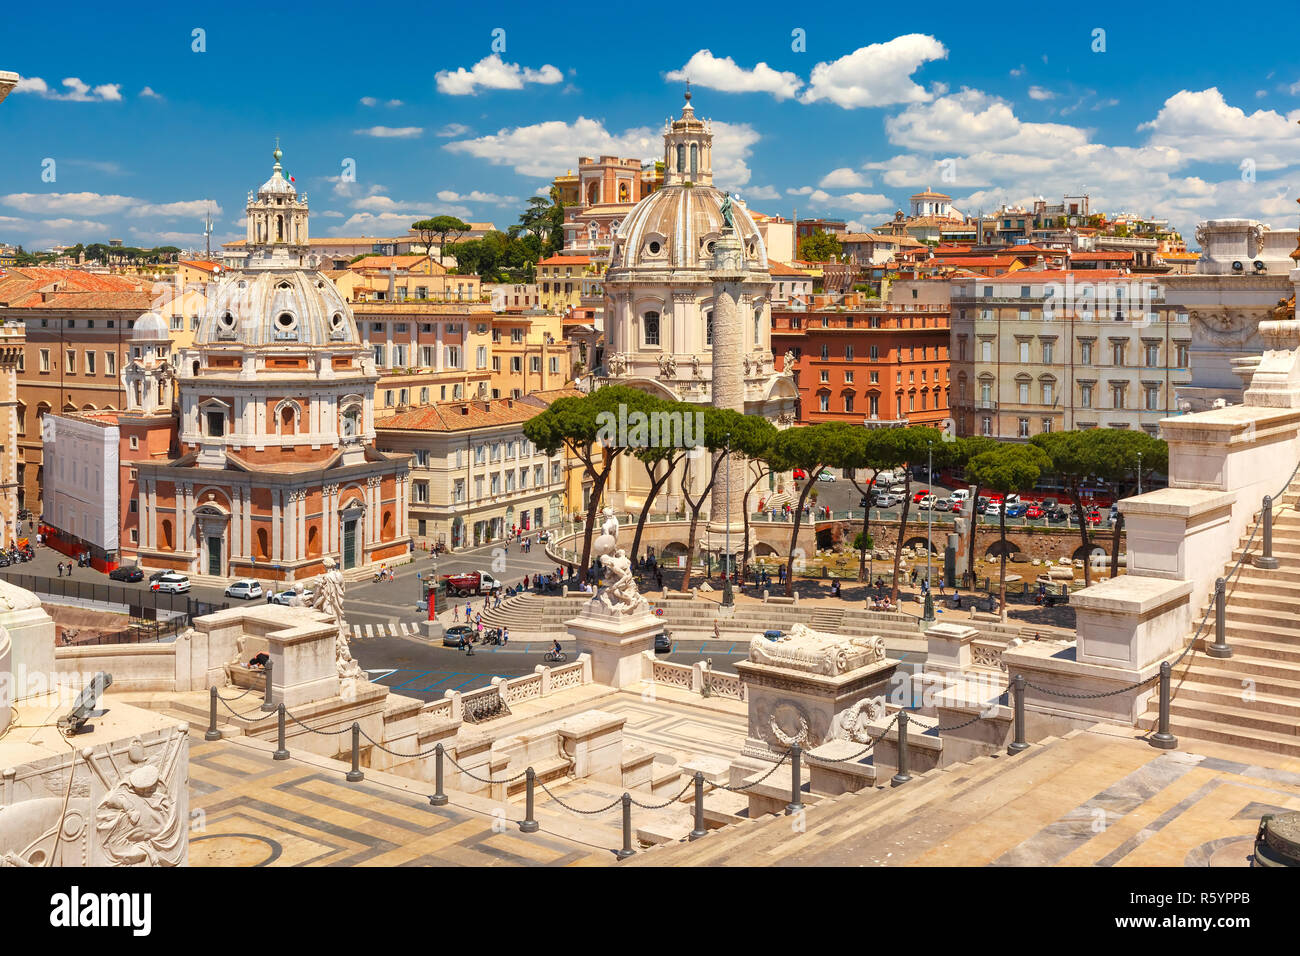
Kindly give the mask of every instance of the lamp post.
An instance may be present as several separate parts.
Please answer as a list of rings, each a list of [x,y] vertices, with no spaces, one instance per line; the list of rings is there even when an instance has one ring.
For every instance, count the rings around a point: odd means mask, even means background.
[[[722,605],[726,607],[734,606],[734,595],[731,577],[730,518],[730,506],[732,494],[730,471],[730,437],[729,432],[725,437],[726,460],[725,465],[726,470],[725,475],[727,492],[726,501],[726,518],[725,537],[726,559],[724,566],[724,584]]]
[[[1137,452],[1137,474],[1138,494],[1142,495],[1142,477],[1141,468],[1142,452]]]
[[[923,621],[933,621],[935,617],[931,592],[932,555],[932,525],[934,509],[934,500],[927,512],[927,568],[925,582],[926,587],[923,614]],[[930,486],[927,490],[929,495],[933,499],[932,443],[927,442],[927,478]]]

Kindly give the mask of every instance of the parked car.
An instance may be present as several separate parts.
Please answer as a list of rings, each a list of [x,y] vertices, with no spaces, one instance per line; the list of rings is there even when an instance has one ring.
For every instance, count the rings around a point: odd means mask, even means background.
[[[792,472],[792,476],[794,480],[803,480],[807,479],[807,474],[805,470],[800,468],[795,468]]]
[[[926,493],[918,499],[914,499],[919,509],[928,510],[934,507],[936,497],[930,493]]]
[[[906,486],[902,483],[895,483],[888,488],[889,492],[900,496],[906,494]]]
[[[824,470],[818,474],[818,482],[834,482],[836,479],[833,473],[828,470]]]
[[[1063,508],[1058,505],[1048,509],[1045,512],[1046,517],[1049,522],[1063,522],[1068,519],[1069,513]]]
[[[1049,510],[1057,506],[1059,502],[1056,497],[1045,497],[1040,501],[1041,507],[1045,510]]]
[[[166,593],[180,593],[189,592],[191,585],[189,579],[184,575],[172,572],[164,572],[152,585],[151,590]]]
[[[443,642],[443,646],[451,647],[462,648],[466,642],[472,638],[473,632],[473,628],[469,626],[461,624],[456,624],[447,628],[444,634]]]
[[[912,497],[912,504],[919,504],[923,498],[930,494],[928,489],[921,489],[915,492]]]
[[[900,501],[899,496],[891,492],[884,492],[876,494],[876,507],[883,508],[891,508],[896,506]]]
[[[1099,524],[1101,521],[1101,514],[1099,510],[1094,508],[1086,512],[1085,519],[1088,524]]]
[[[989,517],[998,517],[1003,506],[1001,501],[995,502],[991,501],[985,505],[982,514]]]
[[[934,510],[942,512],[949,512],[955,510],[960,510],[960,501],[955,501],[950,498],[938,498],[934,504]]]
[[[121,566],[109,572],[108,576],[111,580],[135,583],[143,580],[144,576],[143,571],[137,566]]]
[[[954,501],[965,501],[969,499],[971,494],[970,489],[957,489],[952,492],[950,497]]]
[[[660,631],[654,635],[654,653],[666,653],[671,652],[673,645],[672,640],[665,631]]]
[[[155,583],[165,576],[174,572],[166,570],[159,570],[150,574],[148,579],[151,584]]]
[[[1039,504],[1029,504],[1026,508],[1024,515],[1026,518],[1033,519],[1038,519],[1044,517],[1044,510]]]
[[[238,598],[246,600],[263,597],[263,590],[260,582],[254,579],[241,579],[230,584],[225,590],[225,596]]]
[[[1010,518],[1023,517],[1028,507],[1024,503],[1018,502],[1015,502],[1006,504],[1006,515]]]
[[[275,593],[272,597],[272,603],[285,606],[291,606],[290,601],[296,596],[300,596],[301,600],[304,605],[310,604],[314,595],[314,591],[309,588],[304,588],[301,592],[291,589]]]

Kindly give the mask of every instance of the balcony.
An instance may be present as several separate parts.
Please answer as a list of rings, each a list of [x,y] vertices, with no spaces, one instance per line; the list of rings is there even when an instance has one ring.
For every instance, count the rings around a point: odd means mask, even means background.
[[[999,403],[996,401],[978,400],[973,403],[976,410],[986,411],[997,411]]]

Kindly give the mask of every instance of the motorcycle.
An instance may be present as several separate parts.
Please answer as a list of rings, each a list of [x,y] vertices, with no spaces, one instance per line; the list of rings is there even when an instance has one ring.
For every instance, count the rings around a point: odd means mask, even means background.
[[[494,628],[485,628],[482,641],[483,645],[492,645],[499,646],[502,644],[501,637],[501,633],[500,629]]]

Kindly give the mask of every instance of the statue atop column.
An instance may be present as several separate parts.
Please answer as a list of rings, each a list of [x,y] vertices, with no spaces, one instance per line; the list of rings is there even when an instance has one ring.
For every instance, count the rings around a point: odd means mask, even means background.
[[[724,193],[724,198],[720,207],[720,211],[723,221],[724,231],[734,231],[735,224],[733,214],[733,204],[731,195],[728,193]]]

